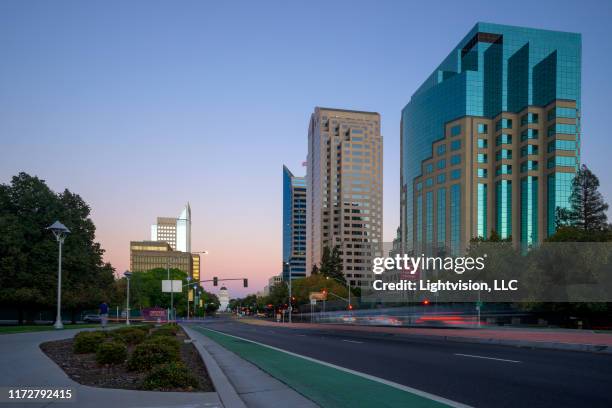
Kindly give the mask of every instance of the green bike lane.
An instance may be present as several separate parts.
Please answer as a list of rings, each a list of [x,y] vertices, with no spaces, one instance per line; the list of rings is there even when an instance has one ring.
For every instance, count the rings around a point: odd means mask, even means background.
[[[267,345],[214,330],[193,325],[191,328],[201,333],[242,358],[250,362],[324,408],[365,407],[413,407],[417,408],[458,407],[465,407],[465,405],[398,384],[394,383],[341,367],[296,354]]]

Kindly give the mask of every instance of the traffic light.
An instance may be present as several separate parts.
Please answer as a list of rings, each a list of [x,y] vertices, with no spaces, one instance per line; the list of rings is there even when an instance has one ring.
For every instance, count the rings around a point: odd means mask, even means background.
[[[430,303],[428,299],[426,299],[422,302],[424,306],[425,305],[429,305],[429,303]]]
[[[243,287],[246,287],[244,288],[248,287],[248,279],[244,278],[246,279],[243,279]]]
[[[353,310],[353,308],[352,304],[349,304],[348,306],[348,310]]]
[[[218,277],[213,277],[213,286],[218,286]]]

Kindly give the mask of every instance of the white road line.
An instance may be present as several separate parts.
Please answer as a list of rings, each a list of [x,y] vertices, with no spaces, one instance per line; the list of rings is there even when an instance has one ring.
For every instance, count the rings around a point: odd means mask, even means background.
[[[340,341],[346,342],[358,344],[362,344],[364,343],[360,341],[348,340],[344,339]]]
[[[471,406],[464,404],[455,401],[407,386],[367,374],[313,358],[305,356],[279,348],[255,341],[244,338],[208,328],[203,328],[204,330],[208,330],[223,335],[262,346],[274,350],[296,357],[342,371],[386,385],[407,392],[445,404],[455,408],[472,408]]]
[[[297,336],[303,337],[307,337],[306,336],[305,334],[297,334]]]
[[[491,357],[474,355],[457,353],[454,353],[454,355],[458,356],[474,358],[485,359],[500,361],[514,363],[521,363],[521,361],[505,359]]]

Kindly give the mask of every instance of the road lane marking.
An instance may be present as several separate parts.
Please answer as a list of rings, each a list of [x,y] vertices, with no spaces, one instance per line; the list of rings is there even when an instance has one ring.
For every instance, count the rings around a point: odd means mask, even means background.
[[[521,363],[521,361],[506,359],[497,358],[484,356],[472,355],[468,354],[454,353],[454,355],[458,356],[474,358],[485,359],[515,363]]]
[[[297,334],[297,336],[303,337],[307,337],[306,336],[305,334]]]
[[[364,343],[360,341],[350,340],[349,340],[344,339],[340,341],[346,342],[358,344],[362,344]]]
[[[230,334],[220,331],[208,328],[200,328],[204,330],[207,330],[243,341],[249,342],[260,346],[284,353],[299,358],[326,366],[367,379],[410,393],[456,408],[472,408],[471,406],[447,399],[443,397],[423,391],[404,385],[378,377],[350,369],[320,360],[295,353],[289,351],[252,340]]]

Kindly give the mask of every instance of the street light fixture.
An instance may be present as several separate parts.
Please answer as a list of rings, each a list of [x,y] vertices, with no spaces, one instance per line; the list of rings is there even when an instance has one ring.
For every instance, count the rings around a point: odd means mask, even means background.
[[[127,306],[126,315],[126,325],[130,325],[129,317],[130,315],[130,298],[129,300],[130,292],[130,277],[132,276],[132,272],[126,270],[124,273],[125,278],[126,276],[127,282],[127,297],[126,302]]]
[[[188,275],[186,279],[188,283],[186,284],[187,288],[187,303],[186,318],[188,321],[189,317],[189,297],[190,289],[191,279],[193,279],[189,276]],[[194,300],[195,302],[195,299]]]
[[[70,230],[60,222],[58,220],[46,229],[50,230],[53,233],[59,245],[58,268],[58,276],[57,299],[57,311],[56,320],[54,326],[57,329],[63,329],[63,326],[61,314],[61,286],[62,282],[61,278],[62,274],[62,246],[66,237],[70,232]]]
[[[287,266],[289,278],[288,286],[289,304],[288,308],[289,310],[289,316],[288,314],[289,321],[287,322],[292,323],[292,313],[293,309],[292,302],[292,276],[291,265],[289,262],[285,262],[285,266]]]

